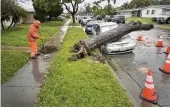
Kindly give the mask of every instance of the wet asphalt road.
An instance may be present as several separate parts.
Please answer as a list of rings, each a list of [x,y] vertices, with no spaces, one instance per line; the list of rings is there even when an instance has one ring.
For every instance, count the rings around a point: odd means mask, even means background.
[[[158,67],[162,67],[167,56],[167,55],[162,52],[166,50],[166,46],[170,45],[170,30],[164,30],[157,28],[155,28],[149,31],[141,31],[133,32],[129,34],[133,39],[136,39],[139,34],[142,34],[145,41],[137,42],[137,45],[135,49],[132,53],[121,54],[117,55],[107,55],[107,59],[108,58],[117,62],[117,63],[125,72],[138,86],[141,90],[143,88],[146,78],[146,73],[144,73],[144,70],[145,68],[150,69],[152,70],[154,83],[156,91],[159,97],[158,100],[158,104],[163,107],[170,107],[170,74],[166,74],[161,72]],[[128,83],[128,80],[123,80],[126,81],[126,85],[129,90],[130,89],[131,94],[135,94],[135,90],[138,94],[140,90],[136,89],[135,88],[131,83],[130,80]],[[159,48],[155,47],[155,44],[158,39],[158,36],[163,36],[163,40],[165,47]],[[140,103],[140,105],[138,101],[138,106],[143,107],[153,107],[153,106],[146,102],[143,102],[141,99]],[[137,97],[133,99],[139,99],[138,96],[139,95],[133,95]],[[124,78],[122,74],[120,78],[125,79],[125,76]],[[114,66],[114,63],[113,65],[110,66]]]

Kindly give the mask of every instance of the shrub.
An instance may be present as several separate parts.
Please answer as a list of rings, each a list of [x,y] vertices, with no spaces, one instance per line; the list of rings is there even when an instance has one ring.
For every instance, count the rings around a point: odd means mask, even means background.
[[[64,21],[65,19],[65,17],[59,16],[57,17],[56,17],[52,20],[59,21]]]
[[[70,18],[70,15],[66,15],[66,18]]]

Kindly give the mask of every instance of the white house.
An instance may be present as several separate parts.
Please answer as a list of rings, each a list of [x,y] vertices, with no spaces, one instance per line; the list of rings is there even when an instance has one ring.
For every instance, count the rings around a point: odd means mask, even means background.
[[[25,23],[33,23],[34,19],[33,20],[33,16],[35,12],[35,11],[33,7],[32,2],[28,0],[29,1],[18,1],[20,0],[16,1],[19,6],[26,10],[27,14],[27,17],[25,18],[21,18],[19,22],[18,23],[18,24]],[[13,17],[10,17],[10,21],[3,21],[4,26],[9,26],[11,24],[12,18]]]
[[[117,12],[118,15],[124,15],[126,17],[133,17],[131,16],[138,17],[148,17],[153,18],[151,17],[157,16],[161,14],[163,14],[167,12],[170,12],[170,5],[150,5],[150,6],[142,8],[130,9],[118,11]]]
[[[129,9],[125,10],[117,11],[117,15],[124,15],[126,17],[140,17],[141,16],[141,12],[142,8],[137,8],[135,9]]]
[[[157,16],[161,14],[165,14],[166,12],[170,12],[170,5],[153,5],[146,7],[142,9],[141,13],[141,17],[151,17],[149,18],[156,16]]]
[[[23,18],[23,23],[32,23],[34,21],[33,16],[35,12],[34,8],[33,7],[32,1],[26,0],[28,1],[22,2],[18,2],[19,7],[20,6],[27,11],[27,17],[25,18]]]

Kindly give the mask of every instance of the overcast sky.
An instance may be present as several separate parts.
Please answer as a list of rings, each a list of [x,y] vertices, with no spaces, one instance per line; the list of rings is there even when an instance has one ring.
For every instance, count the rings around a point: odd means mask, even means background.
[[[111,4],[113,7],[117,7],[120,6],[126,2],[130,2],[132,0],[116,0],[116,4],[113,4],[113,1],[111,0]],[[84,5],[84,4],[89,3],[91,4],[95,1],[99,1],[97,0],[84,0],[84,2],[79,5],[79,8],[85,8]],[[99,5],[103,7],[106,5],[107,5],[107,0],[106,0]],[[16,0],[21,2],[26,1],[24,2],[28,1],[26,2],[31,2],[31,0]],[[68,12],[66,11],[68,10],[64,9],[65,12]],[[71,4],[70,7],[71,9]],[[32,9],[32,6],[31,7]]]
[[[111,1],[112,6],[116,7],[119,6],[120,6],[126,2],[130,1],[132,0],[116,0],[116,4],[113,4],[113,1]],[[91,3],[95,1],[98,1],[96,0],[85,0],[84,3],[81,4],[87,3]],[[100,4],[103,8],[106,4],[107,6],[107,0],[103,2],[101,3],[103,4]]]
[[[128,2],[132,1],[130,0],[116,0],[116,4],[113,4],[113,1],[111,1],[111,5],[114,7],[116,7],[120,6],[125,3]],[[99,1],[97,0],[84,0],[84,2],[79,5],[79,9],[82,8],[84,8],[85,10],[84,4],[89,3],[91,4],[95,1]],[[105,1],[100,4],[100,6],[105,7],[103,6],[107,5],[107,0]],[[67,11],[64,7],[64,13],[67,13]],[[72,10],[71,4],[70,7]]]

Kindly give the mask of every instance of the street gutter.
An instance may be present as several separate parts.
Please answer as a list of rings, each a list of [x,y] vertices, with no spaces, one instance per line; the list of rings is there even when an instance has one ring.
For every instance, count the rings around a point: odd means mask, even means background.
[[[107,64],[109,64],[112,69],[111,69],[113,74],[114,74],[119,83],[124,90],[128,97],[130,101],[133,105],[135,107],[146,107],[141,105],[142,104],[146,103],[147,105],[149,104],[145,101],[140,99],[139,94],[140,96],[141,91],[141,87],[139,87],[139,86],[129,74],[128,76],[128,72],[127,74],[124,69],[113,59],[115,58],[108,58],[103,55],[106,59],[107,60]],[[150,103],[149,106],[150,107],[158,107],[160,106],[156,105]]]

